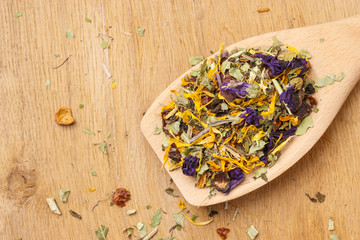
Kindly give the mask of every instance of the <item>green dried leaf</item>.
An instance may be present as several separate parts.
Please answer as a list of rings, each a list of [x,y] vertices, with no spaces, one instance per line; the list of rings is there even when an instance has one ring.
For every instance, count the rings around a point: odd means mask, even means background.
[[[266,174],[267,170],[267,169],[266,167],[262,167],[258,169],[254,172],[254,178],[257,179],[257,178],[261,177],[262,174]]]
[[[134,228],[130,227],[129,228],[125,228],[124,227],[123,232],[126,232],[128,238],[133,234]]]
[[[317,113],[319,110],[317,106],[315,105],[314,104],[312,108],[313,112]]]
[[[310,128],[314,126],[313,123],[311,116],[306,116],[308,117],[305,117],[297,128],[295,134],[299,136],[305,134],[308,128]]]
[[[174,197],[179,197],[179,196],[174,194],[174,189],[170,188],[166,188],[168,189],[165,189],[165,192],[170,195]]]
[[[238,80],[240,80],[244,77],[243,76],[239,68],[231,67],[229,71],[229,75],[233,77]]]
[[[330,235],[330,240],[339,240],[339,239],[337,235]]]
[[[176,121],[174,122],[173,122],[169,124],[167,124],[165,128],[172,131],[175,134],[173,135],[177,135],[180,130],[180,121]]]
[[[140,238],[144,238],[147,234],[147,230],[146,225],[140,222],[136,225],[136,226],[138,230],[138,232],[140,236]]]
[[[214,86],[213,84],[207,76],[204,76],[201,80],[200,84],[206,87],[209,91],[213,91],[214,90]]]
[[[217,192],[218,191],[214,188],[213,188],[209,190],[209,195],[211,196],[215,196]]]
[[[224,72],[229,69],[230,69],[231,65],[231,62],[230,62],[226,60],[226,61],[223,62],[221,66],[221,70]]]
[[[325,201],[326,196],[322,194],[319,192],[315,195],[319,202],[321,203]]]
[[[221,110],[225,111],[229,109],[227,104],[225,103],[221,103]]]
[[[201,175],[209,169],[208,165],[205,163],[203,163],[200,168],[198,172],[196,173],[199,175]]]
[[[138,34],[143,37],[144,36],[145,28],[139,27],[137,29],[137,34]]]
[[[92,20],[88,18],[85,18],[85,21],[89,23],[92,23]]]
[[[47,87],[50,86],[51,82],[50,84],[50,80],[47,80],[45,83],[46,88]]]
[[[173,214],[173,217],[176,223],[182,227],[184,227],[184,215],[180,212],[178,213]]]
[[[303,49],[301,49],[298,54],[301,56],[306,57],[304,58],[310,59],[312,56],[307,50]]]
[[[330,231],[334,231],[335,229],[334,224],[334,222],[331,216],[329,219],[329,225],[328,230]]]
[[[290,85],[294,85],[296,90],[300,90],[302,88],[303,84],[303,79],[299,77],[296,77],[290,80]]]
[[[255,153],[259,150],[263,149],[266,144],[266,142],[262,140],[259,140],[257,143],[257,144],[251,146],[249,150],[248,154],[251,155]]]
[[[152,207],[150,204],[146,206],[147,209],[151,209]]]
[[[88,134],[94,135],[96,134],[92,131],[86,128],[83,128],[82,131]]]
[[[320,41],[321,43],[325,41],[325,39],[324,38],[320,38]]]
[[[322,78],[318,79],[317,83],[314,85],[318,87],[323,87],[327,85],[329,85],[333,83],[335,82],[333,81],[340,81],[345,77],[344,72],[341,72],[336,78],[335,74],[327,74],[327,76]]]
[[[154,124],[154,130],[153,134],[156,135],[160,134],[162,131],[162,129],[157,127],[157,124]]]
[[[21,12],[17,12],[15,15],[16,19],[17,18],[21,17],[23,13]]]
[[[248,231],[246,231],[252,240],[253,240],[257,237],[258,233],[258,232],[253,225],[251,227],[246,230]]]
[[[102,41],[101,44],[101,48],[105,49],[108,48],[108,42],[104,41]]]
[[[106,136],[106,137],[108,140],[111,136],[111,132],[109,132]]]
[[[181,95],[179,95],[174,101],[177,106],[188,107],[186,106],[190,103],[188,99]]]
[[[194,66],[195,65],[196,65],[205,59],[204,58],[203,56],[193,56],[191,57],[190,57],[189,61],[190,65]]]
[[[190,143],[190,139],[188,135],[184,130],[181,135],[181,139],[186,143]]]
[[[154,214],[152,218],[152,221],[150,225],[152,227],[158,226],[160,223],[162,217],[162,213],[160,208],[159,210],[157,210]]]
[[[259,86],[253,83],[252,82],[251,86],[246,89],[246,91],[249,95],[249,98],[256,98],[261,94],[261,90]]]
[[[191,75],[195,77],[196,78],[200,76],[200,72],[199,71],[191,70]]]
[[[106,155],[108,154],[107,145],[107,144],[105,141],[99,145],[99,149]]]
[[[84,104],[79,104],[79,108],[82,109],[84,108]]]
[[[90,169],[91,175],[93,176],[97,176],[96,172],[92,169]]]
[[[52,197],[48,198],[46,198],[46,202],[48,203],[49,207],[53,213],[58,214],[56,215],[60,215],[62,214],[57,204],[55,199]]]
[[[162,131],[163,138],[162,147],[163,145],[165,149],[166,148],[169,146],[169,140],[165,133],[163,132]]]
[[[66,32],[66,38],[74,39],[72,38],[74,38],[74,34],[73,33],[69,28]]]
[[[192,218],[192,221],[195,222],[198,216],[199,215],[194,214]]]
[[[99,229],[95,231],[96,235],[99,240],[106,240],[106,237],[108,233],[109,229],[108,227],[101,225],[100,225]]]
[[[345,76],[344,72],[341,72],[335,79],[335,81],[339,81],[343,80],[343,79]]]
[[[136,210],[129,210],[125,213],[128,215],[132,215],[136,213]]]
[[[61,55],[57,54],[52,55],[56,58],[57,58]]]
[[[292,61],[295,57],[296,59],[297,54],[293,52],[289,52],[291,51],[284,53],[283,58],[284,61]]]
[[[70,192],[70,190],[60,190],[59,194],[60,196],[60,200],[63,202],[67,202]]]

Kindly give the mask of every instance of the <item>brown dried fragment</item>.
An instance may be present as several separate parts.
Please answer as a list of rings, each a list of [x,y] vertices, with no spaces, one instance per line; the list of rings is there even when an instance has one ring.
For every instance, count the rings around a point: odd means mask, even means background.
[[[169,151],[169,158],[176,162],[180,162],[181,160],[181,154],[178,149],[175,143],[172,143]]]
[[[230,179],[225,172],[221,172],[221,173],[216,174],[213,180],[212,179],[212,184],[216,189],[217,190],[221,192],[225,192],[229,189],[230,185]]]
[[[258,13],[262,13],[270,11],[270,8],[262,8],[257,10]]]
[[[55,115],[57,124],[62,125],[70,125],[74,123],[75,121],[73,117],[71,112],[71,108],[66,108],[63,107],[59,108]]]
[[[119,188],[117,189],[116,189],[114,194],[113,195],[113,200],[114,204],[121,207],[125,207],[127,205],[124,203],[131,199],[131,195],[129,191],[124,188]]]
[[[219,227],[216,231],[217,233],[220,237],[220,238],[224,240],[227,239],[227,235],[230,231],[230,229],[222,227],[220,229]]]

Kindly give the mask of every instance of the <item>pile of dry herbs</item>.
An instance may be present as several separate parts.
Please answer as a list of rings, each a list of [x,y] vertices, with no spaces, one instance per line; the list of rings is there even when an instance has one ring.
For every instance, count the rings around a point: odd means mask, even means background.
[[[192,71],[190,76],[184,76],[179,91],[171,90],[177,97],[162,109],[162,129],[155,129],[157,133],[163,133],[164,166],[168,162],[171,171],[181,167],[184,175],[196,177],[198,188],[215,187],[219,192],[228,193],[244,179],[244,173],[250,173],[257,169],[273,166],[278,157],[280,149],[295,135],[300,135],[306,132],[307,127],[312,126],[312,119],[301,124],[316,107],[316,100],[310,96],[315,92],[314,82],[307,79],[307,74],[310,68],[310,64],[308,60],[311,56],[306,50],[298,51],[293,47],[285,46],[275,37],[272,46],[265,50],[257,49],[237,49],[231,52],[220,50],[216,57],[203,60],[200,69]]]

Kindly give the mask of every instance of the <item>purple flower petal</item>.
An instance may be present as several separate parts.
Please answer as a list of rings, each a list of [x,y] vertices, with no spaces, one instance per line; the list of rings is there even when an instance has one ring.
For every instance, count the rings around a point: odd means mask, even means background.
[[[251,86],[251,85],[245,82],[241,82],[232,80],[220,86],[220,88],[221,92],[225,92],[233,95],[239,98],[245,98],[247,95],[246,89]]]
[[[199,158],[192,156],[188,156],[190,157],[185,157],[184,160],[182,167],[183,174],[189,176],[194,176],[196,172],[196,170],[195,169],[199,162]]]
[[[292,110],[293,105],[294,101],[292,95],[294,91],[294,85],[290,85],[287,89],[286,91],[282,92],[279,98],[279,100],[284,102],[289,109]]]
[[[249,108],[245,108],[246,113],[242,114],[240,117],[245,119],[246,123],[249,125],[255,125],[257,128],[259,125],[259,120],[264,118],[260,115],[258,115],[256,110]]]

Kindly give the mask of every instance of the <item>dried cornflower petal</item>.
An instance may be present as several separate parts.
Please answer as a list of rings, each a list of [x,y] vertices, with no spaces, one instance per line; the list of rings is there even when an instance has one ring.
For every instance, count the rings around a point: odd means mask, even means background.
[[[74,123],[75,121],[73,117],[71,112],[71,108],[66,108],[63,107],[59,108],[55,115],[57,124],[62,125],[70,125]]]
[[[117,189],[116,189],[114,194],[113,195],[113,200],[114,204],[121,207],[125,207],[127,205],[124,203],[131,199],[131,195],[129,191],[124,188],[119,188]]]

